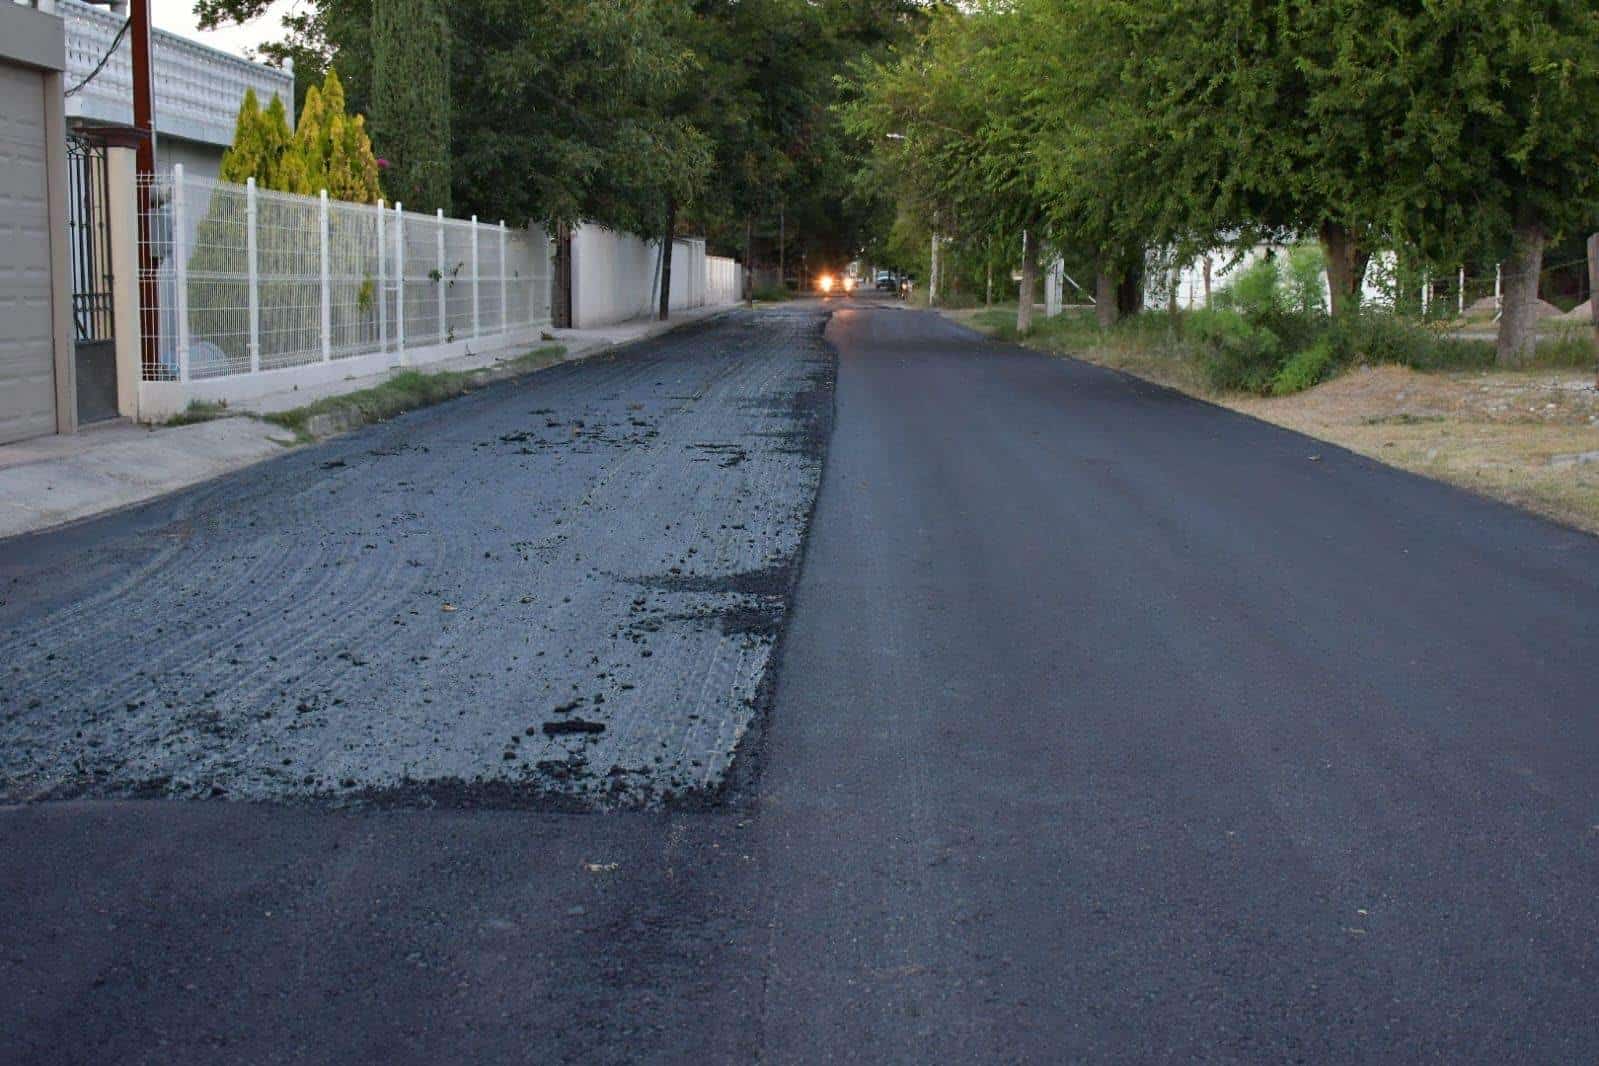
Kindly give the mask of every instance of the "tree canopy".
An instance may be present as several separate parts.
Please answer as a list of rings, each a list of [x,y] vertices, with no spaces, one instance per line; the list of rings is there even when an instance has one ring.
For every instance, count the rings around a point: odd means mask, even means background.
[[[310,86],[297,126],[291,134],[282,100],[275,96],[264,110],[252,90],[247,90],[239,113],[232,146],[224,153],[220,172],[222,179],[240,183],[253,176],[262,188],[313,196],[325,188],[333,199],[372,204],[380,198],[379,167],[361,115],[348,115],[343,89],[336,72],[329,69],[321,86]]]
[[[376,148],[392,164],[384,179],[398,198],[407,161],[389,148],[384,109],[405,98],[442,99],[437,92],[418,97],[415,83],[377,87],[376,27],[392,12],[435,3],[448,21],[448,126],[429,141],[448,155],[451,210],[521,223],[593,221],[654,236],[666,228],[669,213],[725,251],[742,251],[749,232],[774,253],[779,211],[795,222],[788,228],[790,252],[839,262],[855,254],[884,217],[887,199],[876,192],[840,198],[867,151],[843,129],[832,106],[841,90],[835,78],[849,63],[911,37],[929,6],[921,0],[453,0],[311,0],[284,18],[284,38],[259,50],[267,61],[295,60],[297,83],[314,71],[337,69],[353,104],[372,113]],[[263,16],[268,0],[196,0],[203,25]],[[445,40],[428,25],[425,43]]]
[[[871,139],[874,174],[890,176],[903,209],[937,213],[944,231],[978,241],[1039,218],[1056,244],[1125,279],[1157,248],[1175,257],[1226,244],[1313,239],[1324,245],[1335,315],[1356,310],[1366,262],[1383,248],[1447,270],[1464,261],[1506,261],[1507,278],[1531,278],[1532,289],[1507,289],[1507,326],[1532,305],[1542,241],[1593,227],[1599,194],[1599,132],[1590,118],[1599,102],[1599,9],[1578,0],[1447,0],[1419,5],[1398,0],[1262,0],[1250,4],[1140,0],[984,0],[943,9],[918,40],[858,69],[844,121]],[[1501,357],[1515,358],[1531,338],[1505,340]]]

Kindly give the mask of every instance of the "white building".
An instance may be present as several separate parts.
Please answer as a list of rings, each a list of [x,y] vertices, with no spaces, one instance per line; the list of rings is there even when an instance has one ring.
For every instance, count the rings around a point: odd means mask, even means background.
[[[282,70],[250,61],[158,29],[152,31],[152,57],[158,170],[182,163],[189,174],[217,177],[222,153],[231,143],[237,115],[247,89],[253,88],[263,108],[275,95],[281,97],[293,126],[294,80],[292,69]],[[128,16],[127,0],[36,0],[40,10],[53,11],[64,19],[66,46],[66,116],[69,127],[132,126],[132,44],[126,33],[98,73],[89,77],[106,56]]]

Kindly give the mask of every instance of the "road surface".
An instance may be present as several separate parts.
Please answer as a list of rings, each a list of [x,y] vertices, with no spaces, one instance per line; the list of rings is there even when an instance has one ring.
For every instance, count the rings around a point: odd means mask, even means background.
[[[570,1061],[1592,1061],[1598,1056],[1599,832],[1599,544],[1587,536],[1111,372],[986,342],[935,316],[862,299],[748,314],[408,416],[143,509],[0,547],[0,653],[11,677],[1,699],[0,1023],[11,1060],[27,1062]],[[576,719],[606,729],[545,734],[541,723]]]

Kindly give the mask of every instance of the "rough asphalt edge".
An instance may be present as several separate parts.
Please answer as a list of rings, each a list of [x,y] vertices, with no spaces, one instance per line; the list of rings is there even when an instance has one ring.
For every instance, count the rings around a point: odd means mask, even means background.
[[[816,488],[806,508],[797,549],[787,563],[776,569],[778,578],[769,594],[783,597],[784,607],[766,668],[756,690],[749,723],[734,748],[727,772],[715,788],[694,787],[642,804],[609,805],[588,797],[552,793],[516,782],[469,782],[456,779],[436,779],[350,793],[334,792],[316,793],[285,800],[255,801],[269,806],[310,807],[327,810],[508,810],[601,815],[618,811],[697,812],[750,809],[756,797],[765,749],[765,722],[773,706],[798,587],[822,486],[835,423],[839,351],[825,336],[833,313],[829,311],[820,321],[817,335],[823,357],[820,368],[809,379],[810,387],[794,396],[795,433],[802,436],[799,446],[818,461]]]
[[[676,324],[658,333],[592,349],[547,365],[528,370],[497,374],[498,367],[491,365],[464,372],[479,378],[463,392],[439,402],[448,403],[473,393],[508,382],[518,382],[546,371],[600,357],[624,354],[633,348],[674,334],[691,333],[717,323],[745,305],[739,304],[706,317]],[[135,500],[48,526],[0,537],[0,547],[26,538],[46,536],[75,528],[94,521],[140,508],[180,493],[191,491],[236,473],[280,458],[273,454],[142,499]],[[302,442],[290,440],[280,441],[286,454],[315,447],[371,425],[383,424],[387,419],[371,421],[364,420],[335,425],[315,435],[315,439]],[[421,408],[409,408],[396,414],[404,414]],[[226,417],[250,417],[243,413]]]
[[[988,343],[1049,359],[1066,360],[1119,376],[1138,386],[1165,393],[1302,438],[1352,462],[1367,464],[1367,468],[1394,471],[1454,490],[1475,499],[1506,507],[1549,523],[1563,530],[1599,539],[1599,533],[1574,524],[1561,516],[1542,511],[1504,497],[1492,495],[1471,486],[1396,465],[1355,451],[1334,441],[1226,406],[1211,399],[1140,375],[1130,370],[1104,365],[1068,352],[1058,352],[1005,341],[945,315],[944,320]]]
[[[786,570],[784,594],[785,606],[766,668],[756,691],[750,722],[735,746],[727,771],[717,788],[679,796],[665,807],[669,810],[703,810],[713,808],[749,809],[754,806],[766,753],[766,724],[775,705],[776,691],[782,675],[788,635],[797,605],[797,592],[826,475],[836,419],[837,388],[840,353],[826,335],[834,311],[828,310],[821,320],[819,335],[825,360],[820,372],[812,377],[812,388],[796,397],[805,410],[795,410],[806,420],[804,446],[818,461],[816,488],[805,512],[799,543]]]

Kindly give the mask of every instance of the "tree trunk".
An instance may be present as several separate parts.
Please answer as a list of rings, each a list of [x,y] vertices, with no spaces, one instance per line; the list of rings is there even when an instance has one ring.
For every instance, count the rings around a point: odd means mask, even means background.
[[[1327,265],[1331,314],[1335,317],[1358,311],[1366,266],[1369,256],[1358,247],[1358,243],[1346,227],[1340,223],[1326,222],[1320,228],[1320,239]]]
[[[749,306],[753,307],[754,298],[753,267],[753,216],[746,216],[746,239],[744,279],[745,297]]]
[[[670,311],[671,278],[677,205],[674,199],[668,199],[666,221],[661,252],[661,272],[658,317],[660,321],[668,321]]]
[[[1591,317],[1594,334],[1594,344],[1597,360],[1599,360],[1599,232],[1588,237],[1587,251]],[[1599,387],[1599,362],[1596,362],[1596,387]]]
[[[1126,318],[1139,314],[1143,305],[1143,270],[1140,265],[1129,269],[1122,274],[1116,291],[1118,318]]]
[[[930,258],[930,273],[928,295],[929,307],[937,305],[941,280],[941,266],[940,239],[936,233],[931,237]]]
[[[993,303],[993,239],[989,238],[986,244],[985,256],[986,278],[985,308],[991,308]]]
[[[1537,303],[1545,236],[1540,224],[1524,222],[1516,226],[1514,248],[1504,267],[1503,311],[1498,334],[1496,361],[1501,367],[1520,366],[1532,356],[1536,343]]]
[[[1038,268],[1038,256],[1037,241],[1028,230],[1023,230],[1023,251],[1020,287],[1018,297],[1017,324],[1017,334],[1024,337],[1031,329],[1034,306]]]
[[[555,256],[551,293],[552,323],[556,328],[573,328],[572,299],[572,229],[570,225],[563,223],[556,227]]]
[[[1095,307],[1098,326],[1102,329],[1108,329],[1116,323],[1119,309],[1116,277],[1108,272],[1109,268],[1102,267],[1096,272],[1095,291]]]

